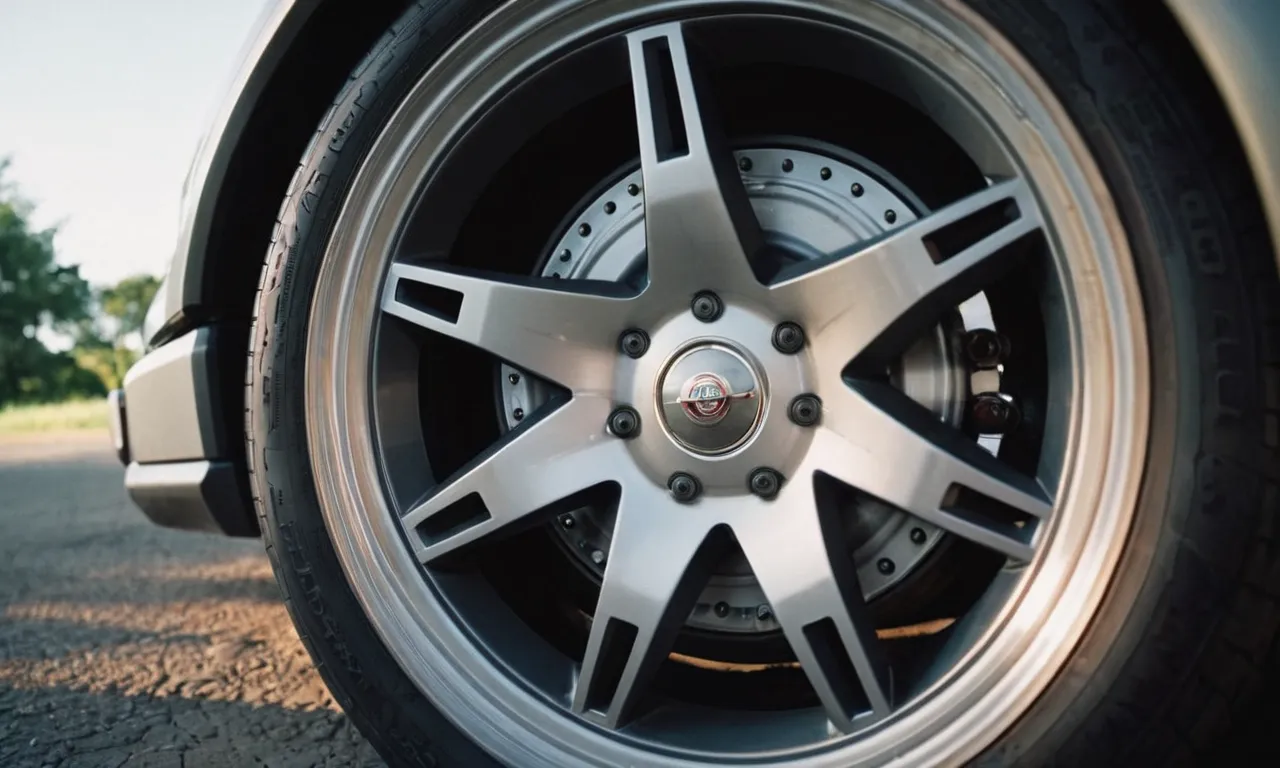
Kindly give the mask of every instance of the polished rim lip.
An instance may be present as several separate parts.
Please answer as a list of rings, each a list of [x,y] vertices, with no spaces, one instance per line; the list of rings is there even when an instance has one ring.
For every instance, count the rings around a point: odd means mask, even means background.
[[[654,395],[655,414],[664,434],[683,450],[698,459],[714,459],[733,453],[751,441],[756,436],[767,409],[768,393],[767,376],[762,374],[762,370],[758,363],[726,341],[708,338],[694,340],[677,350],[664,362],[656,383]],[[740,438],[725,447],[711,451],[703,451],[687,444],[675,431],[666,417],[663,390],[667,379],[674,367],[691,354],[701,349],[715,349],[736,357],[751,371],[755,383],[754,396],[756,413],[751,425]],[[718,425],[733,406],[731,402],[719,420],[706,423],[705,427]],[[717,373],[711,372],[718,379],[724,380]]]
[[[848,765],[893,755],[910,763],[964,760],[990,743],[1018,717],[1055,675],[1094,612],[1121,551],[1136,500],[1148,415],[1148,370],[1140,295],[1118,214],[1095,165],[1059,104],[1026,62],[975,13],[954,0],[931,5],[885,0],[856,3],[865,18],[896,26],[897,48],[958,53],[967,66],[976,58],[1005,77],[965,68],[947,73],[969,93],[1008,85],[1010,76],[1033,102],[1017,102],[1025,133],[1004,136],[1025,163],[1028,149],[1052,144],[1075,162],[1064,167],[1026,166],[1024,171],[1045,203],[1072,203],[1084,216],[1051,218],[1058,253],[1086,242],[1103,247],[1092,265],[1076,265],[1069,284],[1106,304],[1105,320],[1074,313],[1073,358],[1089,347],[1088,364],[1074,373],[1076,391],[1086,388],[1095,398],[1074,411],[1065,453],[1078,459],[1062,482],[1050,543],[1043,546],[1019,601],[1011,601],[949,677],[882,727],[838,748],[810,756],[810,765]],[[364,216],[358,209],[380,210],[387,203],[407,207],[420,180],[401,173],[428,131],[458,125],[466,107],[440,95],[449,87],[479,78],[481,57],[470,57],[500,40],[513,47],[532,44],[494,21],[521,16],[523,3],[505,6],[460,41],[424,79],[388,125],[357,180],[345,206],[320,273],[317,296],[338,295],[339,302],[317,302],[311,318],[307,360],[307,428],[323,515],[348,580],[380,635],[407,674],[456,724],[502,759],[526,766],[632,762],[644,755],[547,707],[477,654],[461,628],[442,618],[416,563],[401,540],[398,521],[384,497],[370,430],[349,430],[348,424],[369,424],[368,361],[378,297],[353,291],[355,285],[380,280],[400,215]],[[579,3],[568,0],[530,11],[524,33],[543,34]],[[771,4],[772,10],[838,13],[849,4],[834,0],[785,0]],[[714,4],[673,1],[644,7],[644,15],[685,10],[715,11]],[[443,658],[429,665],[422,654],[428,648]],[[342,261],[341,254],[366,253],[370,259]],[[1093,516],[1066,513],[1087,507],[1103,511]],[[638,20],[642,10],[627,2],[625,10]],[[1106,451],[1078,451],[1080,445],[1106,446]],[[591,5],[617,7],[613,0],[597,0]],[[937,6],[945,12],[930,18],[926,9]],[[1111,418],[1124,405],[1130,418]],[[517,713],[513,699],[529,705]],[[930,730],[910,726],[929,721]],[[1041,205],[1058,214],[1064,207]]]

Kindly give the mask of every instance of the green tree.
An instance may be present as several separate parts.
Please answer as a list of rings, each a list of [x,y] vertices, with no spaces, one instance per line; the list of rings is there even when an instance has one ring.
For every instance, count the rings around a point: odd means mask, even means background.
[[[76,393],[65,391],[87,383],[84,378],[68,371],[68,364],[75,367],[71,357],[50,352],[37,337],[37,330],[65,331],[87,317],[91,294],[89,285],[80,275],[77,266],[61,266],[56,263],[53,245],[54,229],[35,231],[28,225],[32,207],[3,180],[9,162],[0,158],[0,406],[9,402],[63,397]]]
[[[159,287],[159,280],[151,275],[136,275],[123,279],[114,286],[102,289],[99,294],[99,301],[103,313],[118,323],[116,341],[116,346],[122,346],[125,339],[131,334],[138,334],[140,349],[145,347],[146,339],[142,339],[142,327],[145,315]]]

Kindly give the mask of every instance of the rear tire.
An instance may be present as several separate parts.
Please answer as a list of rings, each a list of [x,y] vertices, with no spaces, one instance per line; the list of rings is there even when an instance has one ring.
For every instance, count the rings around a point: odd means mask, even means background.
[[[1177,764],[1211,757],[1227,727],[1254,702],[1280,630],[1280,546],[1275,540],[1280,450],[1280,284],[1247,168],[1208,83],[1194,73],[1174,79],[1169,49],[1150,37],[1148,22],[1118,10],[1070,0],[973,0],[972,5],[1005,35],[1053,89],[1093,153],[1125,225],[1141,283],[1151,341],[1152,399],[1151,437],[1140,504],[1117,575],[1075,652],[1047,691],[981,759],[981,764]],[[374,629],[337,558],[318,500],[307,435],[304,391],[306,337],[318,272],[337,216],[368,149],[414,82],[454,40],[488,13],[492,3],[444,0],[410,8],[355,71],[303,158],[281,210],[256,302],[246,385],[246,432],[253,490],[267,551],[299,634],[337,700],[390,764],[478,766],[495,762],[428,701],[400,668]]]

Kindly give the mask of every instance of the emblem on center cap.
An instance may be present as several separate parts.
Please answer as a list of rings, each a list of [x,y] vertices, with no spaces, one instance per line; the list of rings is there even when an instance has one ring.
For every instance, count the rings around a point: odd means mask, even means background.
[[[685,413],[691,421],[702,426],[711,426],[720,422],[730,411],[732,399],[751,399],[755,393],[750,391],[736,393],[732,391],[729,382],[714,373],[704,372],[695,375],[686,381],[682,388],[684,395],[676,400],[683,406]]]
[[[683,448],[702,455],[717,455],[729,452],[744,444],[757,430],[763,414],[765,392],[762,379],[754,366],[743,354],[726,344],[707,342],[690,348],[675,358],[664,371],[660,379],[658,404],[663,416],[663,425],[668,435]]]

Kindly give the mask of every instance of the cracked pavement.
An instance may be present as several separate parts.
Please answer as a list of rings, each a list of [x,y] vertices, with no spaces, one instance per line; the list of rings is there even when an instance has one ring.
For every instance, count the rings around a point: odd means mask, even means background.
[[[0,439],[0,766],[163,767],[382,765],[376,754],[339,709],[316,674],[287,617],[260,542],[165,530],[151,524],[129,501],[122,487],[123,473],[102,432]]]

